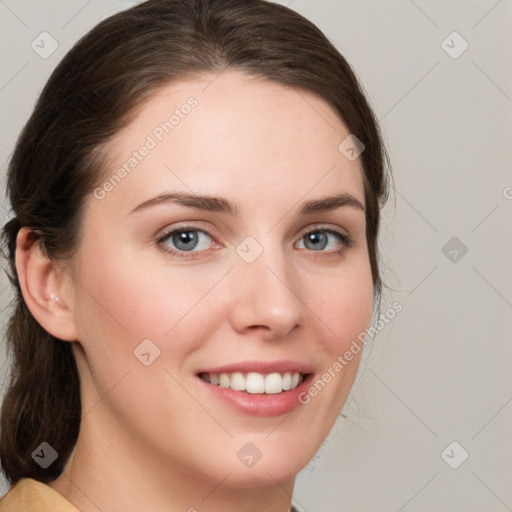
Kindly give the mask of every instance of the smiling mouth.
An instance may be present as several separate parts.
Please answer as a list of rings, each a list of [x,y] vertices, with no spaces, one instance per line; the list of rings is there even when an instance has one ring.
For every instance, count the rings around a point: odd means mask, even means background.
[[[240,372],[226,373],[209,373],[203,372],[198,375],[202,380],[215,386],[226,388],[236,391],[245,392],[251,394],[277,394],[292,390],[302,383],[309,375],[298,372],[276,372],[265,374],[254,372],[250,372],[244,373]]]

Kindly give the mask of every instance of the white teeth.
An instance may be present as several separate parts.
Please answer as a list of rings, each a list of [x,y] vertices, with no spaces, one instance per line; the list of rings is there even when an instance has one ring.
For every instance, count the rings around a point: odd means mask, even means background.
[[[219,377],[220,388],[221,387],[226,388],[230,387],[230,379],[229,375],[225,373],[221,373]]]
[[[291,388],[292,381],[292,377],[290,372],[286,372],[283,377],[282,382],[282,386],[283,390],[290,390]]]
[[[227,373],[216,374],[201,373],[200,377],[207,382],[225,388],[229,388],[238,391],[245,391],[251,394],[276,394],[296,388],[303,380],[303,376],[298,372],[286,372],[282,374],[277,372],[264,375],[256,372],[250,372],[245,375],[240,372],[235,372],[231,374]]]
[[[265,376],[265,393],[270,394],[276,394],[282,392],[283,388],[282,383],[282,376],[278,373],[273,373]]]
[[[264,383],[264,376],[255,372],[249,372],[246,378],[246,389],[248,393],[255,394],[260,393],[264,393],[265,388]]]
[[[242,373],[238,372],[236,372],[231,375],[231,379],[230,384],[231,389],[239,391],[244,391],[246,388],[246,383]]]

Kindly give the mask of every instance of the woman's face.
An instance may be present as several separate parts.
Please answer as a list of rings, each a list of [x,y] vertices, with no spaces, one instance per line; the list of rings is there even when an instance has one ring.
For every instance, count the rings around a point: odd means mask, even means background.
[[[355,378],[360,352],[349,361],[342,357],[371,319],[373,288],[365,232],[364,191],[360,160],[348,160],[337,147],[350,134],[329,105],[314,95],[269,82],[257,81],[236,72],[225,72],[218,76],[168,85],[153,96],[108,146],[109,166],[99,187],[87,198],[78,253],[69,263],[74,295],[73,311],[79,337],[74,349],[82,380],[83,414],[81,435],[89,438],[91,452],[98,451],[112,460],[129,456],[129,464],[150,464],[218,482],[228,475],[232,486],[263,485],[292,478],[310,460],[336,420]]]

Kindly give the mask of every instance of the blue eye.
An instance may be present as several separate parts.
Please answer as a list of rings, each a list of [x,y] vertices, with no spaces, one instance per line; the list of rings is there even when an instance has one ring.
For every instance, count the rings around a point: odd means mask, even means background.
[[[317,230],[306,233],[299,242],[299,245],[301,241],[303,246],[298,248],[305,248],[314,251],[341,252],[345,249],[351,246],[352,241],[349,236],[333,230],[323,229],[317,229]]]
[[[201,253],[206,251],[213,246],[219,247],[208,233],[200,229],[192,227],[181,227],[170,231],[165,234],[158,239],[158,243],[164,251],[177,258],[194,259],[202,257]],[[353,242],[352,238],[348,235],[337,231],[333,229],[320,228],[316,228],[304,234],[300,239],[295,246],[300,249],[305,249],[312,252],[323,253],[327,256],[340,255],[346,250],[352,246]]]
[[[212,239],[206,232],[195,229],[186,228],[172,231],[167,234],[158,241],[166,246],[170,252],[195,252],[207,249],[211,243]]]

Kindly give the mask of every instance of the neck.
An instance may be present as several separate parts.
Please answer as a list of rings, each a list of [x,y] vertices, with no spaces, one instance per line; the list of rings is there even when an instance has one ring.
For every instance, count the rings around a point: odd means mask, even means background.
[[[123,437],[114,431],[110,433],[95,427],[85,416],[82,421],[80,433],[76,447],[64,471],[59,478],[49,484],[82,512],[138,512],[145,509],[154,512],[214,512],[220,510],[227,512],[254,512],[263,510],[270,512],[289,512],[294,484],[294,478],[284,482],[273,481],[270,485],[251,486],[248,482],[244,487],[238,482],[234,485],[235,479],[233,473],[219,474],[216,479],[192,471],[179,462],[165,459],[158,453],[153,453],[151,448]]]

